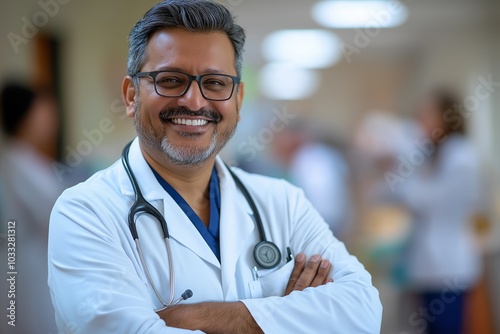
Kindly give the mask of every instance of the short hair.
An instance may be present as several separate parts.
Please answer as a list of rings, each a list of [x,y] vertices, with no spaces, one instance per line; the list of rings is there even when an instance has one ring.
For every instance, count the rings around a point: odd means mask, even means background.
[[[208,0],[164,0],[153,7],[138,21],[132,29],[129,36],[129,47],[127,71],[128,75],[133,76],[138,73],[147,60],[147,47],[150,37],[156,32],[162,29],[169,28],[182,28],[194,32],[205,32],[220,31],[226,33],[231,42],[234,49],[235,61],[235,66],[238,76],[241,77],[242,60],[242,56],[245,39],[245,33],[242,27],[236,24],[233,16],[225,6]]]
[[[3,132],[9,137],[15,137],[21,124],[28,116],[35,100],[37,96],[37,94],[33,88],[16,83],[12,83],[11,82],[4,84],[0,94],[0,121]]]
[[[445,135],[456,133],[461,134],[465,134],[466,130],[466,121],[462,114],[461,109],[463,106],[460,102],[461,100],[456,92],[446,88],[439,87],[431,91],[430,95],[439,111],[440,115],[444,121],[443,131]],[[444,120],[454,120],[454,122],[446,121]]]

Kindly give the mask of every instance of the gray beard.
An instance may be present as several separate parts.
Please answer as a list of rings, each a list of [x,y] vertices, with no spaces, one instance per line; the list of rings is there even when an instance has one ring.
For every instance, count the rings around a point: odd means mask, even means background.
[[[219,134],[218,129],[218,124],[216,124],[209,146],[205,148],[176,147],[169,142],[168,138],[162,134],[160,135],[155,134],[153,130],[144,126],[143,125],[140,119],[140,102],[138,102],[135,109],[134,122],[136,130],[140,140],[160,153],[164,154],[170,161],[179,166],[198,165],[202,164],[220,151],[234,134],[236,129],[236,124],[233,128]],[[197,135],[188,133],[181,133],[180,135],[189,138],[190,136],[194,140]]]
[[[215,152],[219,152],[226,143],[222,143],[222,148],[217,143],[218,136],[215,130],[211,139],[210,145],[205,149],[192,148],[182,147],[176,147],[169,142],[167,137],[163,137],[161,141],[161,148],[162,152],[166,155],[169,160],[180,166],[195,165],[201,164],[209,159]]]

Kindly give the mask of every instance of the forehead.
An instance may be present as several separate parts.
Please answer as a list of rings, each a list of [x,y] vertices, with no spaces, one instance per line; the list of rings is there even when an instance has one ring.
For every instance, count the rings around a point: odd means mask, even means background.
[[[176,69],[188,71],[192,74],[201,74],[205,71],[218,71],[230,74],[236,74],[234,49],[229,38],[225,33],[220,31],[206,32],[191,32],[184,29],[176,29],[164,29],[156,32],[149,38],[147,49],[147,60],[143,67],[142,71],[149,71],[165,69]]]

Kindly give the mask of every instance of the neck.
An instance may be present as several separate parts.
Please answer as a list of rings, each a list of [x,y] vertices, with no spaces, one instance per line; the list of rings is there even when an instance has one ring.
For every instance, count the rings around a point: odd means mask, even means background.
[[[208,189],[212,171],[215,163],[215,156],[206,161],[198,165],[186,166],[181,166],[174,163],[159,154],[154,154],[150,153],[141,146],[141,151],[148,164],[166,181],[178,192],[195,211],[206,208],[209,203],[208,194]]]

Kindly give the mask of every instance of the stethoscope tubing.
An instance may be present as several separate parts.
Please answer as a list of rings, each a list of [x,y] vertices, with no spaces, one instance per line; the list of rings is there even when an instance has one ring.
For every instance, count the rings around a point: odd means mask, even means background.
[[[170,237],[167,224],[162,214],[153,206],[149,202],[145,200],[143,196],[135,176],[131,169],[128,155],[130,147],[132,143],[131,142],[125,146],[122,155],[122,163],[127,174],[130,180],[134,190],[135,196],[135,200],[129,212],[128,220],[130,229],[134,240],[139,239],[139,237],[136,226],[135,222],[135,218],[138,214],[145,213],[151,215],[156,218],[159,222],[161,226],[164,237],[166,240]]]
[[[125,146],[122,156],[122,163],[134,189],[135,195],[135,201],[129,212],[128,221],[130,230],[135,242],[141,263],[145,271],[148,280],[153,290],[159,301],[163,304],[165,308],[171,305],[174,299],[175,285],[174,265],[170,242],[170,237],[165,219],[158,210],[145,200],[139,186],[134,174],[131,169],[128,156],[129,150],[132,143],[131,142]],[[153,281],[147,265],[144,256],[140,242],[135,219],[140,213],[150,214],[158,220],[162,228],[165,244],[166,245],[169,268],[170,282],[170,293],[169,302],[167,303],[162,297]]]
[[[238,176],[231,170],[230,165],[229,167],[226,163],[226,167],[233,178],[238,187],[243,194],[245,198],[250,206],[257,224],[261,241],[267,241],[267,239],[259,211],[252,197]]]
[[[169,264],[170,286],[170,292],[171,290],[169,301],[168,303],[164,300],[154,284],[152,279],[147,265],[145,265],[145,259],[140,244],[139,239],[135,239],[136,247],[138,251],[141,263],[145,271],[147,278],[150,283],[153,290],[159,301],[163,304],[165,308],[171,305],[173,301],[174,297],[175,285],[175,280],[173,260],[171,254],[170,240],[167,238],[165,238],[165,242],[167,250],[167,255]]]
[[[155,294],[164,307],[159,310],[163,310],[185,299],[191,297],[192,293],[189,289],[177,300],[173,303],[175,290],[175,274],[169,233],[166,221],[162,214],[144,198],[136,178],[131,168],[129,160],[129,152],[132,141],[124,147],[122,154],[122,164],[129,178],[135,193],[135,200],[128,214],[128,224],[138,252],[141,264],[145,271],[146,276]],[[144,257],[137,230],[136,218],[142,214],[148,214],[154,217],[160,223],[163,234],[166,247],[169,267],[170,283],[170,295],[168,303],[161,296],[153,281]],[[254,257],[257,263],[262,267],[266,269],[270,269],[277,266],[281,257],[281,252],[275,244],[267,240],[264,228],[260,214],[255,202],[249,192],[240,179],[231,169],[227,164],[226,167],[240,190],[251,207],[261,240],[254,248]],[[260,253],[264,253],[265,257]]]

